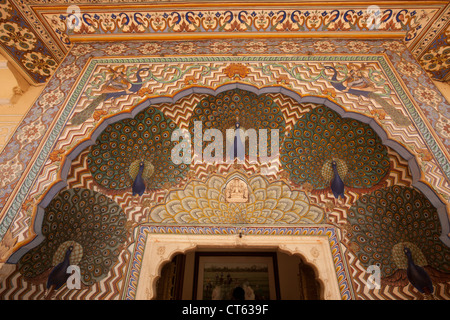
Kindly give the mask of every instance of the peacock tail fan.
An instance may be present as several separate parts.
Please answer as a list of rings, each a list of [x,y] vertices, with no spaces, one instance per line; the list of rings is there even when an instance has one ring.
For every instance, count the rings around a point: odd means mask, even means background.
[[[56,195],[45,209],[41,230],[44,240],[37,246],[29,251],[19,260],[18,265],[19,272],[27,278],[35,278],[42,274],[62,261],[68,246],[73,246],[74,249],[70,257],[70,264],[80,266],[81,281],[84,285],[89,286],[105,277],[117,261],[121,251],[120,247],[125,243],[127,236],[126,223],[127,219],[121,207],[110,198],[98,192],[81,188],[74,188],[62,191]]]
[[[259,129],[267,129],[267,155],[270,156],[271,140],[271,136],[272,130],[279,129],[279,139],[281,142],[284,136],[285,120],[280,108],[269,95],[260,95],[241,89],[235,89],[220,93],[215,96],[209,96],[200,101],[195,108],[189,123],[189,131],[192,137],[194,137],[194,121],[201,121],[203,134],[208,129],[218,129],[222,134],[224,138],[223,147],[226,147],[227,140],[231,141],[235,137],[227,135],[227,129],[235,129],[236,122],[238,121],[240,126],[241,141],[245,142],[244,131],[251,129],[255,130],[259,142]],[[245,154],[249,156],[249,151],[257,146],[257,144],[246,143]],[[203,151],[209,142],[205,138],[201,147]],[[256,148],[256,154],[259,155],[259,150]]]
[[[143,176],[147,189],[161,189],[165,183],[177,184],[181,182],[188,168],[185,163],[175,164],[171,159],[171,151],[177,142],[171,142],[172,133],[177,127],[173,121],[165,117],[163,113],[156,109],[149,107],[139,113],[133,119],[125,119],[109,125],[99,136],[89,152],[87,161],[89,169],[95,182],[108,194],[121,193],[131,188],[138,171],[140,162],[145,162]]]
[[[379,265],[382,278],[387,279],[392,283],[405,281],[405,275],[402,271],[407,269],[407,260],[403,250],[405,246],[411,250],[414,262],[418,265],[430,268],[435,270],[434,274],[450,275],[450,249],[441,242],[440,237],[442,231],[438,214],[436,209],[422,193],[414,188],[402,186],[391,186],[393,187],[382,188],[371,193],[361,196],[349,210],[347,218],[350,226],[349,236],[351,247],[362,264],[366,268],[371,265]]]
[[[332,161],[336,161],[338,172],[346,187],[356,191],[365,192],[379,186],[387,176],[391,165],[389,160],[387,148],[383,145],[379,137],[370,126],[357,120],[342,117],[334,111],[323,106],[318,106],[298,119],[291,131],[286,135],[280,152],[283,169],[289,173],[290,178],[295,184],[300,185],[306,182],[311,184],[316,192],[321,192],[327,190],[333,177]]]

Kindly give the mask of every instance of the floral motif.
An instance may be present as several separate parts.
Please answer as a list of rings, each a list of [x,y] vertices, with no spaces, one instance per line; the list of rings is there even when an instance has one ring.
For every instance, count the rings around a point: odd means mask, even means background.
[[[371,110],[370,113],[378,118],[378,119],[383,120],[386,118],[387,113],[382,109],[374,109],[376,110]]]
[[[282,51],[286,53],[294,53],[299,51],[300,50],[300,46],[298,43],[289,41],[284,41],[280,43],[279,48]]]
[[[6,23],[0,23],[0,40],[7,46],[13,47],[21,51],[32,50],[34,49],[36,44],[37,40],[34,34],[28,29],[20,27],[19,25],[13,22]]]
[[[329,41],[318,41],[314,43],[313,46],[315,49],[316,50],[320,52],[334,52],[334,51],[336,48],[334,44]]]
[[[420,148],[422,149],[417,149],[416,151],[418,155],[421,159],[423,161],[431,161],[433,158],[433,156],[431,152],[427,149],[426,149]]]
[[[122,54],[126,52],[127,48],[124,44],[113,44],[109,46],[104,50],[107,54],[112,55],[118,55]]]
[[[49,160],[53,162],[60,161],[62,160],[62,156],[65,152],[65,150],[63,149],[56,149],[52,151],[49,156]]]
[[[150,88],[146,87],[144,87],[138,90],[138,95],[142,97],[148,94],[151,94],[153,92]]]
[[[38,139],[44,134],[46,130],[46,126],[42,123],[40,119],[39,119],[34,122],[27,125],[18,130],[17,139],[17,140],[23,144],[29,143]]]
[[[197,48],[195,44],[192,42],[183,42],[175,46],[174,50],[179,53],[182,54],[184,53],[187,54],[194,52]]]
[[[421,58],[420,62],[426,70],[433,71],[449,68],[450,66],[450,48],[447,44],[447,46],[438,47],[438,48],[431,50]]]
[[[64,94],[59,88],[57,89],[46,93],[38,100],[38,104],[44,108],[44,110],[48,108],[50,108],[61,103],[64,99]]]
[[[80,71],[79,67],[77,65],[73,64],[69,64],[58,71],[58,77],[62,80],[67,80],[72,79],[78,76]]]
[[[45,55],[40,52],[30,52],[25,54],[22,61],[24,66],[33,73],[37,73],[43,76],[48,76],[53,73],[57,66],[56,62],[51,56]]]
[[[167,194],[165,202],[153,208],[149,213],[147,218],[149,223],[218,224],[241,223],[266,224],[302,224],[321,223],[325,217],[322,208],[312,204],[307,196],[303,191],[291,190],[289,186],[283,182],[270,183],[263,176],[255,175],[248,179],[244,176],[234,176],[241,181],[248,195],[248,202],[240,203],[228,202],[224,191],[227,184],[232,178],[226,179],[220,176],[212,175],[205,184],[191,182],[182,190],[172,190]]]
[[[230,78],[243,78],[247,76],[250,70],[249,69],[249,68],[244,65],[240,63],[233,63],[229,65],[224,69],[224,73]]]
[[[246,44],[246,46],[247,50],[251,52],[258,53],[263,53],[267,51],[267,43],[263,41],[252,41]]]
[[[0,19],[7,20],[9,20],[11,16],[11,11],[12,13],[11,6],[9,5],[1,5],[0,8]]]
[[[79,44],[81,45],[76,45],[72,48],[71,53],[72,55],[77,56],[82,56],[87,54],[93,51],[94,50],[92,46],[88,44]]]
[[[407,76],[413,77],[417,77],[421,75],[422,73],[421,69],[415,65],[411,63],[408,63],[402,62],[398,64],[397,69],[399,72]]]
[[[447,139],[449,139],[450,137],[450,119],[449,119],[445,117],[441,115],[443,114],[439,114],[439,118],[437,122],[436,123],[436,132]]]
[[[0,188],[3,188],[8,185],[15,180],[20,176],[23,170],[23,166],[20,161],[17,160],[19,159],[13,159],[5,163],[1,164],[0,165]]]
[[[107,115],[107,112],[104,110],[96,110],[93,114],[93,118],[95,121],[99,121],[104,115]]]
[[[352,41],[348,43],[348,47],[352,52],[359,53],[364,53],[369,51],[370,50],[370,46],[365,42],[361,41]]]
[[[429,105],[435,108],[442,102],[442,98],[441,97],[436,91],[421,85],[420,85],[414,90],[414,94],[416,98],[420,101]]]
[[[142,46],[141,46],[137,49],[143,54],[153,54],[158,53],[162,46],[156,43],[147,43]]]
[[[232,49],[232,48],[231,44],[225,41],[215,41],[210,47],[211,51],[215,53],[227,53],[231,51]]]
[[[382,47],[384,48],[391,51],[400,53],[404,51],[406,49],[405,45],[400,42],[393,41],[383,42]]]

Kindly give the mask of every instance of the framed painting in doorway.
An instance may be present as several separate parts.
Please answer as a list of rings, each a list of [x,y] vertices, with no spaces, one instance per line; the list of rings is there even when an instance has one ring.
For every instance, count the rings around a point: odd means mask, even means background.
[[[227,252],[197,252],[195,258],[193,299],[198,300],[275,300],[279,299],[278,267],[277,264],[276,253],[268,252],[235,252],[231,253]]]

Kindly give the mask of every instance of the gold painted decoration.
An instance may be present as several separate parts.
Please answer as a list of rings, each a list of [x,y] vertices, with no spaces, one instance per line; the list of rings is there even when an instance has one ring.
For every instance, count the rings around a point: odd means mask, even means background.
[[[293,190],[282,181],[268,182],[264,176],[256,175],[249,178],[240,173],[234,173],[235,178],[229,179],[223,176],[213,175],[205,182],[192,181],[182,190],[173,190],[168,194],[164,203],[153,208],[148,215],[148,223],[188,224],[300,224],[321,223],[325,217],[322,209],[312,204],[304,192]],[[245,194],[244,189],[248,189],[248,201],[240,201],[230,202],[228,196],[243,199]],[[238,191],[234,194],[235,186]]]

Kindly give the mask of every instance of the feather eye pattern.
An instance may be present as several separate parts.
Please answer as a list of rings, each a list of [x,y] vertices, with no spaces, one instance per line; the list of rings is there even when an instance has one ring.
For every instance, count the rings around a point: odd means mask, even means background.
[[[404,252],[405,247],[410,249],[416,263],[421,266],[428,266],[434,270],[433,274],[447,274],[447,279],[450,272],[450,249],[440,241],[441,227],[437,211],[426,197],[420,192],[414,188],[401,186],[393,186],[380,189],[360,197],[348,212],[348,221],[351,227],[349,234],[350,240],[360,261],[364,266],[375,265],[380,266],[381,276],[388,280],[400,277],[395,271],[407,269],[407,262]]]
[[[306,182],[310,183],[315,190],[324,190],[330,187],[330,183],[335,175],[332,165],[335,161],[337,171],[345,186],[357,191],[370,189],[380,183],[390,170],[390,164],[387,150],[374,130],[367,125],[359,121],[340,117],[336,112],[323,106],[318,106],[298,119],[293,128],[285,138],[281,150],[281,162],[283,167],[289,174],[292,181],[299,185]]]
[[[175,144],[171,139],[172,132],[178,128],[173,121],[165,117],[162,112],[151,107],[139,112],[134,119],[125,119],[109,125],[99,136],[89,152],[87,162],[91,173],[95,181],[105,193],[118,193],[127,191],[131,188],[138,175],[141,163],[144,165],[140,176],[147,189],[161,189],[166,182],[179,184],[189,168],[185,163],[175,164],[171,159],[171,151]],[[142,183],[140,189],[138,193],[142,193]]]
[[[245,130],[253,129],[259,137],[259,129],[267,129],[267,140],[268,154],[270,154],[271,138],[271,130],[275,129],[279,129],[279,139],[282,140],[284,136],[285,120],[280,108],[273,100],[272,98],[266,95],[260,95],[247,91],[238,89],[222,92],[215,96],[209,96],[198,103],[190,120],[189,131],[194,138],[194,122],[198,121],[202,123],[203,130],[214,128],[220,130],[224,138],[231,141],[234,137],[227,136],[227,129],[236,129],[236,123],[239,123],[242,144],[245,143],[245,136],[243,136]],[[249,144],[245,149],[245,154],[248,156],[252,149],[259,146]],[[204,141],[202,147],[203,150],[208,143]],[[258,154],[258,148],[255,153]]]
[[[50,203],[45,210],[41,232],[45,239],[40,244],[26,253],[18,262],[19,271],[27,278],[34,278],[44,273],[55,266],[55,256],[59,253],[64,254],[66,249],[65,245],[70,244],[75,248],[71,255],[71,264],[76,263],[80,267],[81,281],[86,285],[91,285],[105,277],[116,262],[120,252],[119,248],[126,240],[127,232],[125,226],[127,219],[121,207],[110,198],[102,194],[88,189],[77,188],[61,191]]]

